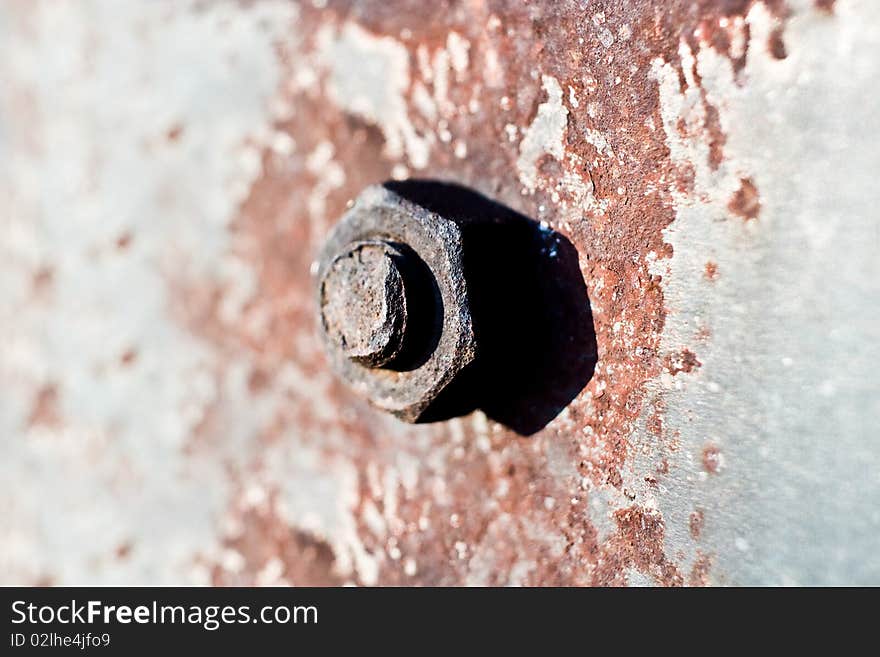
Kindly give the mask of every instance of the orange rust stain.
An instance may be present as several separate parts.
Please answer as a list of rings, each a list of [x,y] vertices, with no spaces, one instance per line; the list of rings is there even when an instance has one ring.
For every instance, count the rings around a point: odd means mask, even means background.
[[[184,126],[178,123],[173,125],[167,130],[166,134],[166,138],[169,142],[173,143],[178,142],[181,138],[184,132]]]
[[[223,563],[213,563],[212,568],[212,584],[216,586],[252,586],[259,583],[257,575],[274,566],[277,571],[273,574],[287,584],[299,586],[338,586],[344,583],[334,569],[336,558],[331,546],[313,534],[290,527],[282,517],[276,492],[269,492],[265,500],[257,504],[249,504],[240,499],[235,500],[229,512],[240,530],[224,538],[223,544],[226,549],[243,560],[243,568],[225,568]]]
[[[720,472],[722,465],[722,454],[719,448],[712,444],[705,446],[702,452],[702,463],[705,470],[711,474],[716,474]]]
[[[676,190],[681,194],[689,195],[694,193],[696,177],[696,168],[690,163],[686,163],[676,167],[677,174],[675,178],[675,182]]]
[[[248,389],[253,394],[258,394],[266,390],[270,386],[271,379],[265,370],[259,367],[255,367],[251,371],[248,378]]]
[[[712,560],[710,556],[697,550],[697,555],[688,578],[688,585],[694,587],[705,587],[710,585],[709,573],[711,566]]]
[[[695,353],[686,348],[677,353],[667,355],[664,360],[667,371],[674,376],[681,372],[689,373],[701,367],[702,363],[697,358]]]
[[[666,586],[681,586],[685,582],[677,567],[665,554],[663,547],[665,525],[659,513],[637,506],[632,506],[614,512],[614,519],[617,525],[617,533],[601,548],[592,583],[601,586],[626,584],[624,572],[632,567],[653,577],[658,584]]]
[[[768,50],[773,57],[778,60],[786,59],[788,55],[783,36],[783,29],[781,26],[773,29],[768,38],[767,46]]]
[[[776,25],[769,36],[767,43],[767,48],[772,57],[779,60],[784,59],[788,56],[787,50],[784,41],[784,33],[786,22],[790,15],[790,10],[787,4],[786,0],[764,0],[764,1],[774,18]]]
[[[128,558],[132,551],[134,545],[130,542],[123,542],[118,545],[115,549],[114,554],[117,560],[124,560]]]
[[[647,421],[647,430],[652,434],[656,436],[661,436],[663,431],[663,418],[661,414],[656,411],[650,415]]]
[[[648,417],[646,424],[646,428],[649,433],[658,437],[663,436],[664,421],[664,417],[666,409],[666,403],[662,398],[658,397],[651,402],[651,413]]]
[[[32,294],[36,297],[46,294],[53,284],[55,276],[55,271],[53,267],[46,265],[38,268],[33,274],[31,283],[32,285]]]
[[[709,102],[705,91],[701,86],[701,92],[706,113],[705,118],[705,122],[709,140],[709,157],[708,162],[712,170],[717,170],[720,166],[723,160],[723,151],[726,140],[726,136],[721,127],[720,115],[716,107]]]
[[[705,522],[704,513],[701,509],[696,509],[689,515],[689,531],[692,538],[696,540],[699,539]]]
[[[727,207],[734,213],[747,220],[755,219],[758,217],[761,208],[760,199],[757,188],[751,178],[743,178],[739,189],[735,192]]]
[[[131,366],[137,360],[138,356],[138,351],[134,348],[129,348],[122,353],[119,360],[121,366],[126,367]]]
[[[59,395],[57,386],[51,383],[43,386],[37,391],[33,401],[31,411],[28,418],[27,423],[29,427],[33,427],[40,426],[48,428],[54,428],[60,425],[61,419],[59,408]]]
[[[708,280],[713,281],[717,279],[718,275],[718,265],[713,261],[707,261],[704,268],[704,275]]]
[[[118,237],[115,243],[116,249],[119,251],[124,251],[128,249],[131,245],[133,239],[133,235],[129,232],[125,232]]]

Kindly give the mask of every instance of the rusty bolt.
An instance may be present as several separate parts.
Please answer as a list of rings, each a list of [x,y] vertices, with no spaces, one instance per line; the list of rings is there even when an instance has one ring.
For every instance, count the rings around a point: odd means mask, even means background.
[[[319,256],[316,283],[322,338],[334,369],[343,380],[374,405],[406,421],[415,422],[446,387],[476,358],[476,346],[462,261],[462,233],[457,223],[418,205],[381,186],[371,186],[363,192],[333,230]]]
[[[400,352],[406,327],[406,301],[403,274],[395,259],[403,259],[403,255],[388,242],[375,241],[355,243],[349,250],[335,258],[327,269],[321,284],[320,296],[322,323],[324,330],[338,348],[350,359],[370,367],[380,367],[392,361]]]

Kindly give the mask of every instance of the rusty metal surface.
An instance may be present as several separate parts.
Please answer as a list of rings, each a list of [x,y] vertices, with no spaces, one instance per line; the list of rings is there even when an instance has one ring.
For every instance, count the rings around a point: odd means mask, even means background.
[[[880,101],[874,91],[880,71],[880,4],[855,1],[762,0],[519,2],[260,2],[7,2],[0,5],[0,435],[0,579],[1,583],[598,584],[880,583],[880,454],[875,366],[880,342],[880,225],[875,178],[880,169]],[[423,178],[459,182],[543,224],[562,267],[574,262],[590,300],[590,318],[561,313],[558,325],[579,340],[535,374],[537,390],[526,396],[544,428],[525,437],[496,408],[431,425],[407,425],[372,409],[332,377],[318,334],[310,268],[334,223],[361,189],[387,179]]]

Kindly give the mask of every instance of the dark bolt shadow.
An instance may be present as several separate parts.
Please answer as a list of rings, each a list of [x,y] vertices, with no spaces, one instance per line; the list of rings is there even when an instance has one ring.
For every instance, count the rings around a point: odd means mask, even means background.
[[[419,421],[438,421],[480,409],[489,417],[522,435],[531,435],[545,426],[575,398],[591,379],[597,360],[597,344],[588,295],[574,246],[562,235],[475,192],[451,183],[412,180],[384,184],[388,189],[458,223],[463,233],[463,258],[473,324],[478,347],[477,359],[432,404]]]

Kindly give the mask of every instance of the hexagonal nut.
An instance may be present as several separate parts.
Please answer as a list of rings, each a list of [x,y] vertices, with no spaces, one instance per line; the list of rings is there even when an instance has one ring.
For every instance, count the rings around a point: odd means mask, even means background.
[[[333,369],[348,385],[374,405],[410,423],[417,421],[432,402],[477,356],[462,255],[462,232],[457,224],[378,185],[366,188],[332,231],[320,253],[315,280],[320,332]]]

